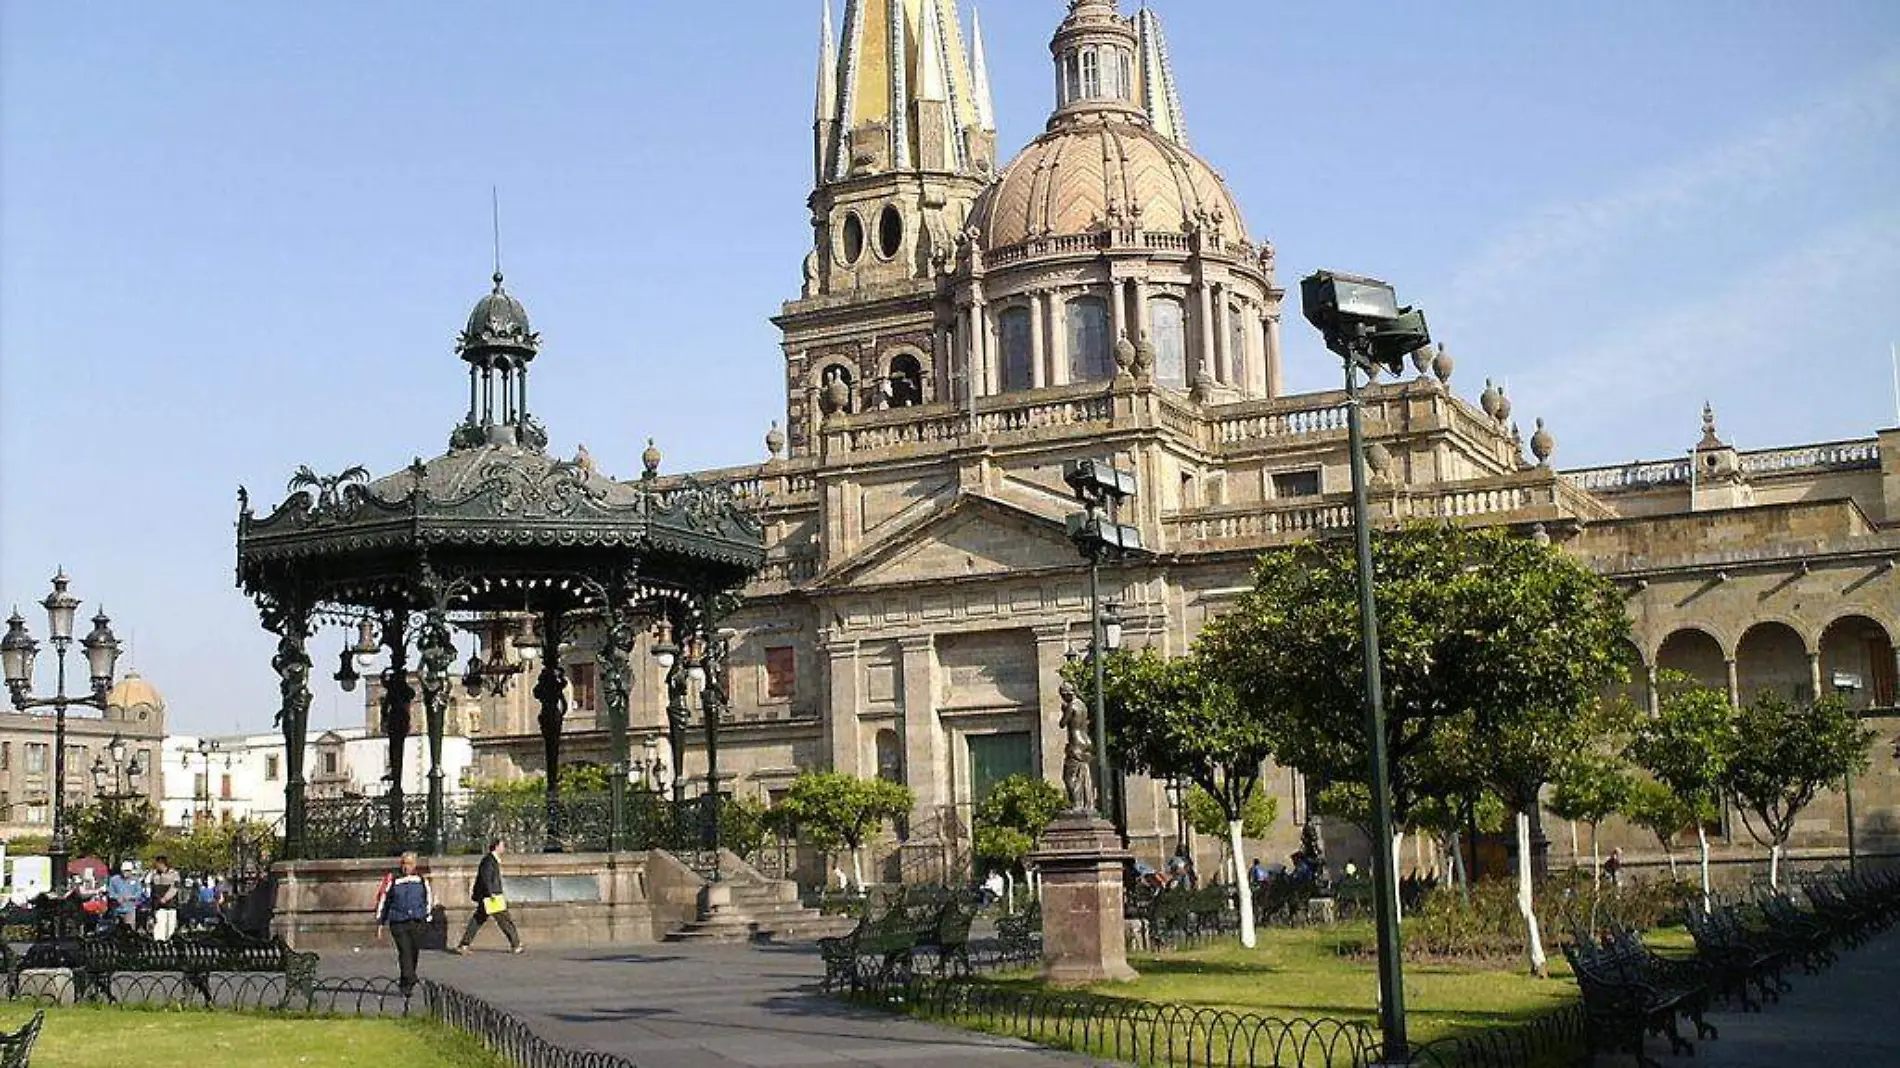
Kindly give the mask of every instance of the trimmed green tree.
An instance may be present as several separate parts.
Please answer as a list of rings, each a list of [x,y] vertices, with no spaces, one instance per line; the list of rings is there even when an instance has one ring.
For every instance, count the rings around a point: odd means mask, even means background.
[[[1803,707],[1775,692],[1765,690],[1736,714],[1732,748],[1724,777],[1724,787],[1756,841],[1770,850],[1770,886],[1778,886],[1780,861],[1797,818],[1818,792],[1840,781],[1851,772],[1863,772],[1868,765],[1868,752],[1877,734],[1863,726],[1844,701],[1830,695]]]
[[[1106,704],[1113,754],[1121,767],[1156,778],[1177,777],[1191,781],[1215,803],[1224,819],[1227,849],[1238,871],[1249,798],[1256,793],[1264,763],[1272,755],[1272,738],[1265,723],[1240,703],[1235,689],[1199,654],[1170,659],[1150,649],[1113,655],[1105,662]],[[1252,948],[1257,943],[1252,909],[1239,907],[1242,945]],[[1236,879],[1237,893],[1246,894],[1245,878]]]
[[[985,867],[1001,866],[1013,871],[1021,871],[1023,863],[1045,830],[1066,806],[1066,796],[1060,788],[1039,778],[1016,774],[998,782],[978,804],[973,817],[975,850],[980,864]]]
[[[1633,824],[1647,831],[1655,837],[1667,860],[1672,881],[1679,877],[1674,847],[1675,836],[1686,827],[1701,824],[1701,814],[1666,785],[1653,779],[1633,779],[1623,810],[1624,816]]]
[[[861,893],[865,888],[862,854],[865,841],[885,825],[908,815],[914,807],[914,796],[908,787],[881,779],[863,779],[837,772],[807,773],[796,779],[776,808],[783,814],[776,819],[788,822],[808,845],[824,850],[846,847],[852,855],[854,887]]]
[[[97,802],[80,806],[69,813],[75,856],[100,856],[116,871],[122,862],[135,857],[161,832],[158,810],[144,797],[127,802]]]
[[[1553,547],[1500,531],[1475,531],[1449,526],[1414,525],[1375,536],[1373,548],[1387,712],[1386,737],[1394,819],[1399,827],[1418,826],[1417,809],[1432,797],[1477,798],[1492,791],[1518,814],[1520,900],[1534,972],[1546,967],[1530,892],[1530,817],[1540,792],[1572,754],[1597,748],[1613,730],[1621,711],[1600,696],[1625,674],[1621,657],[1629,626],[1617,588]],[[1341,801],[1363,796],[1368,773],[1363,706],[1362,637],[1353,546],[1342,540],[1310,543],[1267,554],[1255,572],[1255,588],[1203,638],[1205,648],[1271,738],[1277,759],[1331,784]]]
[[[1699,685],[1687,675],[1669,672],[1658,677],[1657,713],[1638,722],[1627,750],[1629,758],[1668,788],[1690,813],[1698,838],[1700,881],[1705,905],[1711,893],[1710,851],[1706,823],[1718,817],[1729,759],[1735,747],[1735,714],[1726,693]]]
[[[1593,884],[1601,885],[1602,859],[1598,838],[1601,822],[1622,811],[1630,796],[1631,783],[1624,766],[1619,760],[1595,752],[1585,752],[1574,756],[1558,774],[1556,788],[1549,802],[1549,809],[1561,818],[1589,824],[1593,866]]]

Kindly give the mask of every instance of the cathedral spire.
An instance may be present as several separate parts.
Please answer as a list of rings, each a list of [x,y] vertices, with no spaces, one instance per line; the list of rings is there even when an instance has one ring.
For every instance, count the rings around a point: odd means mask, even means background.
[[[992,133],[996,131],[995,113],[979,11],[973,8],[971,13],[972,25],[972,57],[971,62],[976,115],[979,129]]]
[[[822,0],[821,42],[814,123],[816,181],[821,183],[825,180],[827,162],[835,149],[839,107],[839,59],[833,22],[831,0]]]
[[[1188,143],[1187,131],[1178,88],[1160,19],[1153,11],[1144,5],[1135,16],[1135,28],[1139,44],[1141,96],[1140,102],[1158,133],[1186,147]]]
[[[834,144],[825,150],[823,182],[834,182],[866,174],[921,171],[974,172],[969,135],[982,130],[976,85],[954,6],[937,0],[846,0],[842,53],[829,97],[821,88],[821,105],[829,101]]]

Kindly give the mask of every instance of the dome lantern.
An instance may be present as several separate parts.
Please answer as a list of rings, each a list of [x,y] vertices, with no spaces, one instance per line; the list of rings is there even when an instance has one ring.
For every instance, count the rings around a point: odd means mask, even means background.
[[[539,350],[540,337],[532,329],[525,305],[504,289],[502,272],[493,274],[493,290],[478,301],[456,343],[457,354],[469,367],[469,402],[466,417],[451,439],[452,448],[474,448],[489,445],[517,445],[536,450],[546,447],[547,434],[528,412],[528,369]]]

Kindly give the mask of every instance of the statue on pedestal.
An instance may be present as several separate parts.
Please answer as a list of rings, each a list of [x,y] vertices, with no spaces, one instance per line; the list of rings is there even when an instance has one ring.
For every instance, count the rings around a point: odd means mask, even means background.
[[[1061,722],[1066,738],[1065,744],[1063,777],[1070,810],[1079,812],[1092,811],[1096,808],[1096,785],[1094,781],[1094,743],[1090,718],[1086,706],[1079,700],[1076,688],[1065,680],[1059,690],[1062,711]]]

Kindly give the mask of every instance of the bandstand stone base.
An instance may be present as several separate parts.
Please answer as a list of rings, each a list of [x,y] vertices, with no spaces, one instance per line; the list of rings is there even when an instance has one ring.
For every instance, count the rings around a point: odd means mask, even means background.
[[[508,854],[503,857],[505,890],[511,916],[527,945],[649,944],[659,941],[668,931],[695,918],[702,880],[670,855],[659,852],[567,854]],[[383,877],[395,867],[393,859],[283,861],[273,866],[274,889],[272,931],[297,950],[347,951],[375,945],[375,899]],[[480,856],[424,858],[421,865],[438,907],[431,948],[448,948],[456,943],[475,908],[470,896]],[[503,937],[498,932],[481,936],[500,946]]]
[[[1124,878],[1130,857],[1113,825],[1092,813],[1068,812],[1057,818],[1046,831],[1032,860],[1041,874],[1045,981],[1061,985],[1078,986],[1110,981],[1133,981],[1138,975],[1127,963],[1127,936],[1123,918]]]

